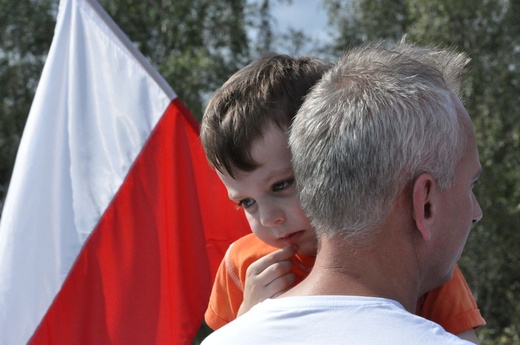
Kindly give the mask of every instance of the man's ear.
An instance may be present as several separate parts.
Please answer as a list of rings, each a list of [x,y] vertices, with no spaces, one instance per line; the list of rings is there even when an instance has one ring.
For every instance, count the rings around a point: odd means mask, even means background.
[[[436,192],[436,187],[435,180],[431,174],[423,173],[416,178],[413,185],[413,193],[412,197],[413,205],[412,216],[416,224],[417,228],[421,234],[424,240],[430,240],[433,232],[433,217],[436,210],[434,200]]]

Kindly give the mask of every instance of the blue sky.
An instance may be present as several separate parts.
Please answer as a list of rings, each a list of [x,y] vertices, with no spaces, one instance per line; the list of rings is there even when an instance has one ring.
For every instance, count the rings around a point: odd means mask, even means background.
[[[276,1],[272,1],[272,13],[276,20],[275,27],[275,31],[285,31],[290,27],[295,29],[304,31],[312,40],[316,40],[325,41],[329,39],[329,35],[326,30],[327,26],[327,16],[322,4],[322,0],[293,0],[291,5],[281,4]],[[284,53],[283,47],[279,48],[279,52]]]
[[[280,29],[291,27],[302,30],[313,38],[327,39],[326,27],[327,21],[326,14],[322,4],[322,0],[293,0],[291,5],[281,4],[277,2],[273,2],[273,14],[278,22],[276,26]]]

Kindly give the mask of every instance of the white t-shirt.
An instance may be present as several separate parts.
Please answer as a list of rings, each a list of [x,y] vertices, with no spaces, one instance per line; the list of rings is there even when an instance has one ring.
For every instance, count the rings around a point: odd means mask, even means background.
[[[204,340],[203,345],[231,345],[310,344],[315,344],[396,345],[441,345],[467,345],[472,344],[446,332],[442,327],[435,323],[408,312],[396,301],[381,298],[348,296],[302,296],[266,300],[253,307],[250,311],[213,333]]]

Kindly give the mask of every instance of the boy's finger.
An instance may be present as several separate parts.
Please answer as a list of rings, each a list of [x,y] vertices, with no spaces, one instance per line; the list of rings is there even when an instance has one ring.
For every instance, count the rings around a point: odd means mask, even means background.
[[[248,280],[246,280],[246,289],[248,292],[250,298],[260,301],[269,298],[286,289],[293,283],[295,279],[294,274],[290,272],[292,265],[291,261],[281,261],[270,266],[259,275],[253,276]]]
[[[290,260],[296,253],[298,249],[297,245],[293,245],[280,249],[265,256],[259,259],[250,265],[247,270],[247,276],[255,276],[260,274],[269,267],[279,262],[284,261]]]
[[[271,293],[270,292],[270,297],[273,298],[278,296],[291,288],[295,280],[296,279],[294,274],[290,273],[284,275],[279,277],[270,283],[267,288]]]
[[[257,284],[263,284],[264,286],[268,286],[274,282],[279,278],[290,273],[293,263],[288,260],[284,260],[286,261],[281,261],[271,265],[258,275],[256,276]]]

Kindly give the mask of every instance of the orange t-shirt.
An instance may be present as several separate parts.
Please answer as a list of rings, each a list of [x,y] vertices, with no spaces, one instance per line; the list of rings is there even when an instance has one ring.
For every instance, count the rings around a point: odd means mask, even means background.
[[[243,290],[247,269],[253,262],[277,249],[265,244],[253,234],[248,234],[232,244],[227,251],[219,267],[212,290],[208,308],[205,314],[205,320],[209,327],[215,330],[235,319],[243,299]],[[460,270],[456,266],[452,280],[426,294],[419,301],[417,307],[417,314],[441,325],[447,331],[453,334],[458,334],[466,330],[479,328],[484,325],[485,321],[482,317],[469,288]],[[307,276],[314,264],[315,257],[295,255],[292,261],[293,265],[291,271],[296,277],[295,285],[299,283]]]

